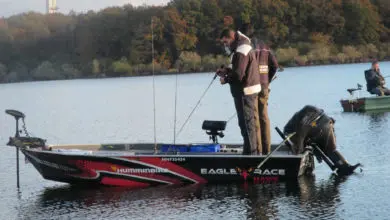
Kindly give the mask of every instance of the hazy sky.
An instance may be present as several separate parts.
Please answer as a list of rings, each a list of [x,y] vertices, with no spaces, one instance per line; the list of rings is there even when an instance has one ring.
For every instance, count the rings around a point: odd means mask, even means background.
[[[84,12],[90,10],[98,10],[110,6],[121,6],[129,3],[136,6],[144,4],[151,5],[159,5],[166,4],[170,0],[57,0],[57,7],[59,8],[59,12],[67,14],[71,10],[78,12]],[[45,13],[46,9],[46,0],[0,0],[0,17],[4,16],[5,17],[15,14],[30,11],[35,11]]]

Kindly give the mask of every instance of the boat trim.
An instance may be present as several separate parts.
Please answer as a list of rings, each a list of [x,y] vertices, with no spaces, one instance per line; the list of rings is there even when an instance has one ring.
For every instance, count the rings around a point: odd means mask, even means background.
[[[221,153],[215,154],[211,153],[185,154],[151,154],[153,153],[148,154],[144,154],[124,155],[110,155],[110,151],[104,151],[108,153],[106,154],[108,155],[97,155],[92,153],[87,155],[83,154],[68,154],[65,152],[58,152],[46,151],[31,149],[25,150],[29,151],[50,154],[57,154],[71,156],[78,156],[99,157],[99,158],[106,157],[116,158],[121,157],[121,158],[126,157],[158,157],[156,158],[165,157],[199,157],[220,158],[254,158],[252,157],[260,158],[264,158],[268,155],[247,155],[237,154]],[[294,155],[291,154],[287,155],[271,155],[272,158],[302,158],[303,155]],[[101,152],[105,152],[103,151],[98,151]]]

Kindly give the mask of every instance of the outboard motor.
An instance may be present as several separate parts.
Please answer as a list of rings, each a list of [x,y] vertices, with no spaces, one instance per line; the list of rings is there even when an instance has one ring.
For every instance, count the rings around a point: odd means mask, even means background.
[[[290,139],[293,144],[293,152],[299,154],[304,152],[305,147],[309,146],[313,147],[313,152],[320,163],[323,159],[327,163],[332,170],[336,170],[338,175],[349,175],[353,173],[356,168],[360,166],[360,163],[354,165],[350,165],[336,148],[336,140],[334,132],[334,128],[335,120],[325,114],[323,110],[310,105],[307,105],[296,113],[288,122],[284,128],[284,133],[287,134],[294,132],[297,134]]]

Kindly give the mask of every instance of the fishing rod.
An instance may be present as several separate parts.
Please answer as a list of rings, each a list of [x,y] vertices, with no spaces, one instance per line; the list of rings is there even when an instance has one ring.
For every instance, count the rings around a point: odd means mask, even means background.
[[[297,133],[295,132],[292,133],[286,136],[283,141],[269,154],[267,156],[257,167],[257,169],[259,169],[266,163],[273,153],[277,151],[278,150],[283,146],[284,146],[285,143],[289,141],[291,137],[292,137]]]
[[[208,86],[199,100],[196,105],[193,109],[189,115],[186,120],[181,127],[179,131],[176,135],[175,139],[182,131],[184,127],[188,122],[190,118],[196,109],[207,92],[213,83],[217,76],[219,76],[223,77],[223,73],[219,71],[217,71],[213,77],[213,78]],[[227,123],[234,118],[237,114],[237,112],[235,112],[227,121]],[[284,70],[285,69],[281,66],[279,66],[278,71],[279,72],[283,72]],[[277,77],[277,75],[275,74],[271,81],[275,80]],[[224,64],[223,66],[222,64],[221,69],[225,68]]]
[[[179,130],[179,131],[176,135],[176,137],[181,133],[184,127],[188,122],[190,118],[195,111],[196,109],[199,105],[201,101],[206,94],[207,92],[210,88],[213,83],[218,75],[218,73],[216,73],[213,77],[207,88],[205,90],[195,106],[192,110],[191,112]]]

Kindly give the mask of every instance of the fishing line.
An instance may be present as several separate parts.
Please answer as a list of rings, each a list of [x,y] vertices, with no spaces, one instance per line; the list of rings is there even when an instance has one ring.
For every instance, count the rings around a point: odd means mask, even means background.
[[[231,116],[230,116],[226,122],[227,123],[233,119],[233,117],[234,119],[237,114],[237,112],[236,112]]]
[[[210,88],[217,76],[217,73],[213,78],[204,92],[200,98],[196,105],[191,112],[184,123],[181,127],[179,131],[176,135],[176,138],[180,134],[184,127],[188,122],[190,118],[195,111],[196,109],[199,105],[201,101],[206,94],[207,92]]]

